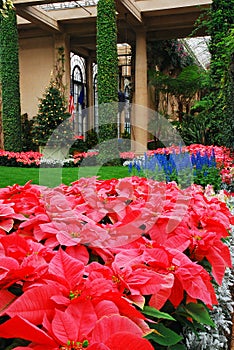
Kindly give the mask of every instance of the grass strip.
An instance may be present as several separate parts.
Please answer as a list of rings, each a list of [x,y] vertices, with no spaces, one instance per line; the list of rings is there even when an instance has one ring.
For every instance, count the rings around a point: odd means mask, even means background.
[[[54,176],[58,174],[59,170],[56,168],[34,168],[12,167],[8,167],[0,166],[0,187],[4,187],[15,184],[23,185],[27,182],[31,180],[33,184],[40,184],[40,174],[43,173],[43,177],[44,181],[43,185],[47,185],[49,187],[53,187],[54,180]],[[61,173],[62,177],[57,180],[61,183],[68,185],[80,178],[85,177],[98,176],[99,179],[123,178],[129,176],[128,167],[118,166],[104,166],[100,167],[96,166],[86,166],[88,167],[72,168],[62,168]]]

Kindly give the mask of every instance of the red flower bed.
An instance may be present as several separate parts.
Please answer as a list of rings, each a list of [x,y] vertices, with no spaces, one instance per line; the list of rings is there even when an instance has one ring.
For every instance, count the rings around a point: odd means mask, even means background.
[[[23,346],[15,346],[17,350],[28,348],[40,350],[70,350],[87,348],[91,350],[146,350],[154,349],[153,344],[162,342],[162,336],[170,331],[166,345],[182,342],[182,337],[167,328],[164,319],[177,323],[183,318],[194,327],[195,321],[211,324],[210,318],[203,316],[217,301],[212,281],[221,284],[226,267],[231,267],[230,251],[223,240],[228,239],[230,226],[234,219],[226,205],[216,197],[207,198],[200,186],[193,186],[185,190],[180,190],[175,183],[167,184],[136,177],[101,181],[95,178],[81,179],[68,186],[63,185],[52,189],[28,183],[24,186],[14,185],[0,190],[0,317],[0,341],[13,338],[22,338],[29,342]]]
[[[230,185],[233,181],[234,175],[234,166],[233,159],[231,155],[230,150],[224,147],[212,146],[206,146],[199,144],[192,144],[192,145],[181,147],[173,146],[166,148],[160,148],[156,150],[147,151],[147,155],[152,155],[155,153],[167,154],[175,152],[179,153],[182,152],[187,152],[191,154],[196,154],[196,152],[200,152],[201,155],[207,154],[209,156],[214,152],[217,165],[221,170],[222,182]],[[7,165],[12,165],[7,162],[13,160],[17,163],[24,166],[40,166],[40,163],[43,156],[41,153],[32,151],[28,152],[12,152],[0,150],[0,164]],[[77,153],[69,159],[72,161],[69,164],[69,166],[73,165],[76,166],[80,164],[83,159],[90,158],[95,158],[98,154],[97,150],[92,152],[83,152]],[[133,152],[123,152],[119,154],[121,159],[131,160],[137,157]]]
[[[19,163],[21,163],[25,165],[30,165],[34,164],[38,165],[40,164],[40,160],[43,155],[42,153],[32,151],[26,152],[14,152],[2,150],[0,150],[0,157],[10,160],[10,159],[14,159],[15,160]]]

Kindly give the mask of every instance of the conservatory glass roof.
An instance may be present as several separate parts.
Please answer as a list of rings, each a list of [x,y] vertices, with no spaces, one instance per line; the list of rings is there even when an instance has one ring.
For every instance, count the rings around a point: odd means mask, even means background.
[[[210,38],[209,36],[203,36],[205,37],[201,37],[187,38],[182,40],[183,43],[185,47],[191,56],[193,56],[197,64],[201,65],[204,69],[208,69],[209,68],[210,60],[210,53],[208,49],[208,46]]]
[[[59,10],[67,8],[85,7],[90,6],[96,6],[98,1],[99,0],[83,0],[79,1],[62,2],[54,3],[50,3],[43,5],[39,6],[43,9],[47,11],[52,10]]]

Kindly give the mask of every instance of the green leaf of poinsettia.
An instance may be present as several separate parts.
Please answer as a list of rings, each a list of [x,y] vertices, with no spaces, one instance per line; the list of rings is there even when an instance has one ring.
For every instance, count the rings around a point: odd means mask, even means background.
[[[170,314],[163,312],[160,311],[154,308],[149,306],[145,306],[142,312],[146,315],[156,317],[154,318],[166,319],[175,321],[175,320]]]
[[[161,323],[159,324],[151,324],[151,329],[154,328],[154,331],[146,336],[146,339],[151,340],[161,345],[168,346],[174,345],[176,344],[184,338],[182,337],[173,331],[166,327],[162,324]]]
[[[190,320],[188,318],[187,320],[188,314],[184,315],[186,316],[182,316],[176,312],[176,318],[177,322],[179,322],[182,326],[190,328],[191,331],[197,335],[198,335],[198,330],[201,331],[205,331],[205,329],[204,325],[198,322],[193,319]]]
[[[204,305],[200,303],[190,303],[185,306],[185,305],[179,307],[179,313],[187,314],[187,315],[196,321],[202,324],[211,325],[209,326],[215,327],[215,325],[213,321],[211,319],[209,313]]]

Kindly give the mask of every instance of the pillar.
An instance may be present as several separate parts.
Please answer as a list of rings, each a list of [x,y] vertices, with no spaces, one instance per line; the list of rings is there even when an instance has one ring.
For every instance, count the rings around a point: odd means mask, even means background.
[[[54,37],[54,64],[56,64],[56,61],[58,57],[57,52],[58,54],[58,48],[63,46],[64,50],[65,60],[64,67],[65,71],[63,77],[63,83],[65,87],[65,96],[67,97],[67,101],[69,100],[70,90],[70,39],[69,35],[65,34],[55,34]]]
[[[146,33],[144,29],[140,29],[136,31],[136,46],[135,69],[135,96],[133,108],[131,116],[132,133],[132,151],[137,154],[141,154],[146,151],[147,147],[147,136],[148,114],[148,104],[147,81],[147,61],[146,38]]]

